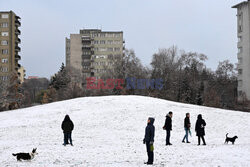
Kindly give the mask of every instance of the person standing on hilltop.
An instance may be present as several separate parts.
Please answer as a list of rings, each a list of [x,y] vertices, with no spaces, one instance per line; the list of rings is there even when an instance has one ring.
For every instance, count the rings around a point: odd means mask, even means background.
[[[170,132],[172,129],[172,119],[173,113],[170,111],[166,116],[165,125],[164,123],[163,129],[166,130],[166,145],[172,145],[170,142]]]
[[[147,125],[145,129],[145,136],[143,140],[143,143],[146,144],[146,148],[148,157],[148,160],[146,164],[148,165],[152,165],[154,160],[154,151],[153,153],[154,149],[153,144],[154,142],[155,128],[153,124],[155,119],[150,117],[149,119],[148,117]]]
[[[185,143],[185,139],[186,139],[186,143],[191,143],[188,141],[188,137],[191,126],[190,119],[190,114],[188,113],[186,113],[186,118],[185,116],[184,123],[185,135],[182,141],[184,143]]]
[[[72,132],[74,128],[74,125],[72,121],[69,116],[70,115],[66,115],[62,123],[61,127],[63,131],[64,135],[64,141],[63,145],[66,146],[66,144],[70,144],[68,142],[69,139],[71,146],[73,146],[72,139]]]
[[[196,124],[195,127],[196,134],[198,137],[198,145],[200,145],[200,138],[202,139],[203,143],[203,145],[206,145],[205,138],[204,140],[205,133],[205,129],[206,123],[204,119],[202,119],[202,115],[200,113],[197,118]]]

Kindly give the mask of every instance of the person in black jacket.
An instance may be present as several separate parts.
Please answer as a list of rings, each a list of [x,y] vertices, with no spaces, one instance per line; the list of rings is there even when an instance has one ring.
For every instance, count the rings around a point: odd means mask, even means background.
[[[197,118],[196,124],[195,127],[196,134],[198,137],[198,145],[200,145],[200,138],[202,138],[203,144],[204,145],[206,145],[205,138],[204,140],[205,133],[205,129],[206,123],[204,119],[202,119],[202,115],[200,113]]]
[[[170,132],[172,129],[172,119],[173,113],[170,111],[166,116],[166,118],[165,123],[163,129],[166,130],[166,145],[172,145],[170,142]]]
[[[147,164],[150,165],[154,164],[153,163],[154,158],[153,147],[154,140],[155,128],[153,124],[155,119],[150,117],[149,119],[148,117],[147,127],[146,125],[145,132],[145,136],[143,140],[143,143],[147,145],[146,146],[148,158]]]
[[[190,114],[188,113],[186,113],[186,118],[185,116],[184,123],[185,135],[182,141],[184,144],[185,142],[184,140],[186,139],[186,143],[190,143],[188,140],[188,134],[190,130],[191,125],[190,120]]]
[[[71,147],[72,145],[73,147],[72,139],[71,135],[74,128],[74,125],[69,116],[70,115],[66,115],[62,123],[61,127],[63,131],[64,135],[64,144],[62,145],[66,146],[67,143],[68,145],[68,140],[70,140]]]

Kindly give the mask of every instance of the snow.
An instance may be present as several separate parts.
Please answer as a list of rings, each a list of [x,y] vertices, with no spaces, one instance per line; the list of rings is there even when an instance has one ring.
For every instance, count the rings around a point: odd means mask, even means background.
[[[100,166],[109,167],[116,167],[145,166],[144,163],[147,160],[146,149],[142,142],[147,119],[150,116],[155,117],[155,127],[156,131],[155,142],[155,166],[200,166],[250,166],[250,113],[239,112],[172,102],[155,98],[139,96],[106,96],[104,97],[86,97],[43,105],[0,113],[0,166],[21,167],[34,167],[38,166],[49,167],[67,167],[71,166],[88,167],[96,167]],[[74,146],[63,146],[63,134],[61,128],[61,123],[66,113],[69,114],[75,125],[72,135]],[[201,113],[207,124],[205,138],[208,146],[197,146],[197,138],[195,135],[194,127],[197,115]],[[165,139],[166,133],[162,128],[165,120],[165,116],[169,111],[173,111],[173,130],[171,134],[171,140],[172,146],[165,146]],[[183,120],[187,111],[191,114],[192,134],[194,136],[190,138],[191,144],[186,144],[181,142],[184,135]],[[19,162],[10,154],[20,152],[29,152],[36,147],[38,154],[33,160]],[[226,132],[230,137],[236,135],[239,137],[236,141],[235,145],[224,143]]]

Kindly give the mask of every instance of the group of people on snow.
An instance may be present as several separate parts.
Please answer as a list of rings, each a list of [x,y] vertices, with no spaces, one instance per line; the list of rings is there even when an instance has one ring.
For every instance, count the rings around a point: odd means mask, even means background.
[[[155,128],[153,124],[155,120],[154,118],[150,117],[149,117],[147,121],[147,125],[145,129],[145,136],[143,142],[145,145],[146,143],[146,147],[148,158],[148,162],[147,160],[146,164],[151,165],[153,164],[154,156],[154,148],[153,144],[154,142]],[[205,133],[205,129],[206,123],[204,119],[202,119],[202,115],[200,114],[199,113],[195,126],[196,135],[198,138],[198,145],[200,145],[200,139],[202,139],[203,143],[203,145],[206,145],[205,138],[204,140]],[[166,145],[173,145],[170,143],[170,139],[172,128],[172,122],[173,112],[170,111],[166,116],[165,125],[164,123],[163,130],[166,130]],[[186,112],[186,116],[184,120],[184,126],[185,134],[182,141],[184,144],[186,138],[186,143],[190,143],[188,139],[189,133],[191,136],[191,129],[190,131],[191,126],[190,119],[190,114]]]
[[[150,165],[153,164],[154,158],[154,145],[153,147],[155,132],[155,128],[153,124],[154,124],[155,119],[151,117],[149,117],[147,121],[147,125],[145,129],[145,136],[142,143],[146,144],[147,156],[148,154],[148,160],[146,164]],[[72,121],[69,116],[70,115],[66,115],[61,125],[64,135],[64,141],[63,145],[65,146],[69,143],[72,147],[73,146],[72,139],[72,132],[74,128],[74,125]],[[201,114],[199,114],[195,125],[196,136],[198,137],[198,145],[200,145],[200,139],[202,139],[203,143],[203,145],[207,145],[204,138],[205,134],[205,129],[206,123]],[[173,112],[170,111],[166,116],[165,125],[164,123],[163,129],[166,130],[166,145],[172,145],[170,141],[170,139],[172,128],[172,122]],[[184,126],[185,134],[182,141],[184,144],[186,139],[186,143],[190,143],[188,139],[189,133],[191,136],[191,129],[190,131],[191,126],[190,119],[190,114],[186,112],[186,116],[184,120]]]

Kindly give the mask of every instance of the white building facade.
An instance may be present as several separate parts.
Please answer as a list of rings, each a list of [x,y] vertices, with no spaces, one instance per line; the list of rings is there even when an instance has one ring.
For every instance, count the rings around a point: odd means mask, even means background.
[[[239,100],[242,100],[245,96],[249,101],[250,99],[250,2],[249,0],[240,3],[232,7],[237,9],[237,30],[238,44],[237,42],[238,51],[237,55],[238,61],[238,94]]]

